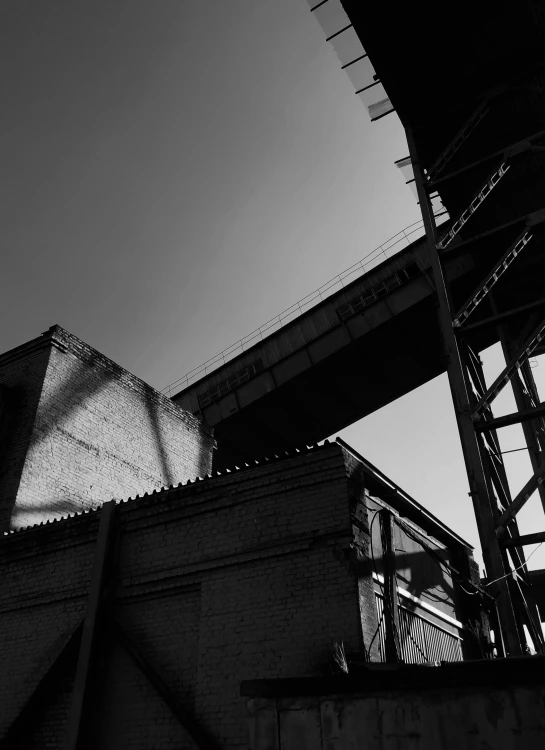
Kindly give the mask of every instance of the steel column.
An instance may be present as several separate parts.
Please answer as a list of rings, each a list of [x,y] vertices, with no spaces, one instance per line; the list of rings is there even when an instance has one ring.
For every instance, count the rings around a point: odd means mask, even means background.
[[[492,402],[506,385],[511,381],[513,377],[539,344],[545,339],[545,321],[542,320],[526,341],[506,364],[504,369],[488,389],[475,409],[474,417],[480,415]]]
[[[490,579],[497,582],[493,584],[497,594],[497,604],[501,629],[500,638],[504,652],[509,655],[519,655],[523,652],[508,585],[504,576],[509,572],[505,563],[505,552],[501,549],[495,533],[494,500],[490,495],[478,437],[474,429],[471,403],[462,358],[452,323],[453,319],[446,281],[438,251],[437,230],[411,128],[405,127],[418,195],[430,253],[430,259],[437,292],[439,321],[447,362],[447,372],[470,488],[487,573]],[[443,247],[447,244],[445,237],[442,242]]]
[[[545,404],[537,404],[531,409],[527,408],[533,405],[524,390],[520,377],[520,373],[516,373],[511,380],[511,384],[523,431],[534,475],[540,471],[542,464],[542,446],[531,421],[545,414]],[[512,343],[508,337],[504,326],[499,326],[498,331],[506,363],[514,356]],[[538,490],[544,512],[545,510],[545,487],[542,482],[538,482]],[[529,366],[526,361],[522,369]],[[531,373],[527,373],[527,377],[532,377]]]
[[[538,470],[528,481],[520,491],[509,507],[499,518],[497,522],[497,531],[501,532],[510,520],[514,518],[534,492],[545,479],[545,466],[541,466]]]
[[[520,637],[522,642],[526,641],[523,624],[527,626],[536,649],[541,651],[544,646],[540,628],[538,630],[539,616],[535,602],[531,592],[524,552],[519,545],[513,545],[508,550],[513,569],[518,572],[507,580],[510,587]],[[496,494],[502,509],[508,509],[512,504],[512,500],[507,476],[496,431],[492,428],[484,437],[482,447],[487,460],[491,495]],[[467,344],[460,343],[466,353],[467,369],[470,376],[477,399],[481,398],[486,386],[484,373],[480,359]],[[520,537],[516,519],[511,519],[508,529],[500,539],[500,545],[505,549],[504,539],[515,540]],[[526,590],[526,595],[520,586],[519,577],[523,580]]]

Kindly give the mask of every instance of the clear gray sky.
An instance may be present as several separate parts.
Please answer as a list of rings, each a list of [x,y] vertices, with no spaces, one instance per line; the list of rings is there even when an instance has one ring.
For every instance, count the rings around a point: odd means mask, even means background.
[[[304,0],[3,0],[0,9],[2,136],[0,140],[2,259],[0,352],[17,345],[58,323],[154,386],[163,387],[299,299],[419,217],[417,207],[393,162],[408,153],[402,130],[394,115],[372,123]],[[440,378],[343,432],[344,438],[471,543],[478,542],[445,378]],[[516,486],[527,479],[521,454],[511,454]],[[528,510],[526,525],[533,528],[544,519]],[[507,448],[523,445],[514,427]]]

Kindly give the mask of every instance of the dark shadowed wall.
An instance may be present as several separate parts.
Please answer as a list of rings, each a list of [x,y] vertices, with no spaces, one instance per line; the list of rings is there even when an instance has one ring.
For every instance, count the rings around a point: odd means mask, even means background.
[[[330,673],[333,641],[343,641],[348,653],[361,653],[362,638],[357,577],[348,560],[352,536],[346,466],[342,450],[335,444],[294,457],[204,481],[117,506],[118,558],[110,612],[145,660],[168,687],[172,699],[199,722],[222,748],[240,748],[246,745],[245,707],[239,696],[239,681],[257,673],[272,677]],[[101,514],[102,510],[8,535],[1,542],[0,680],[0,739],[18,717],[84,615]],[[193,747],[181,725],[122,644],[113,635],[105,647],[105,667],[99,681],[95,747],[110,748]],[[68,664],[26,724],[26,747],[42,747],[47,738],[56,748],[66,727],[74,662]]]
[[[368,478],[361,462],[338,444],[322,445],[115,506],[111,552],[89,678],[93,689],[85,703],[84,722],[92,748],[194,748],[187,732],[188,719],[202,729],[209,739],[202,747],[244,748],[248,745],[245,706],[239,694],[240,681],[258,676],[269,679],[307,675],[324,676],[337,670],[332,657],[334,642],[342,642],[349,662],[363,662],[379,627],[371,565],[365,482]],[[68,721],[82,618],[88,617],[104,519],[112,505],[96,511],[5,535],[0,541],[0,747],[61,748]],[[376,639],[370,656],[379,658]],[[7,735],[13,744],[1,745]]]

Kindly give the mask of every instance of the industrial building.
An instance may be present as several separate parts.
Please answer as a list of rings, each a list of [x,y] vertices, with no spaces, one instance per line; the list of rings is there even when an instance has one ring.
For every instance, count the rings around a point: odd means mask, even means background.
[[[440,22],[435,4],[371,5],[352,0],[309,0],[309,5],[373,121],[397,116],[405,129],[409,153],[396,161],[419,201],[425,235],[355,273],[350,280],[249,338],[177,382],[164,394],[159,393],[58,326],[0,357],[0,503],[1,543],[0,748],[244,748],[249,715],[251,750],[408,746],[449,750],[461,747],[542,748],[545,738],[541,572],[529,573],[524,548],[545,541],[545,531],[520,535],[516,515],[535,492],[545,509],[545,412],[528,359],[545,352],[544,296],[545,6],[532,0],[485,6],[461,2]],[[342,440],[326,441],[337,431],[442,373],[447,372],[485,566],[482,579],[468,544]],[[497,432],[520,423],[533,472],[522,489],[511,489]],[[487,383],[479,353],[499,342],[506,366]],[[517,411],[495,417],[492,403],[507,384],[513,388]]]
[[[332,674],[353,665],[397,659],[416,664],[492,655],[487,619],[493,614],[493,601],[481,587],[471,547],[343,441],[295,448],[212,473],[213,432],[194,417],[57,325],[38,338],[1,356],[3,435],[1,473],[4,535],[0,544],[1,588],[0,702],[2,747],[61,747],[67,735],[92,747],[244,747],[246,742],[245,705],[239,694],[240,682],[259,676],[269,679]]]

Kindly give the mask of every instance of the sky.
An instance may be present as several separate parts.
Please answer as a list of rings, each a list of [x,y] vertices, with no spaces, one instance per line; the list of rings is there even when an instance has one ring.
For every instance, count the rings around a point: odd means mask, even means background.
[[[2,257],[0,351],[9,350],[58,323],[156,388],[162,388],[279,313],[419,218],[418,206],[393,162],[408,154],[404,134],[395,114],[373,124],[304,0],[3,0],[0,10],[2,116],[0,206]],[[340,433],[343,438],[469,542],[479,545],[446,377],[442,376]],[[505,456],[516,492],[530,475],[528,458],[521,452]],[[520,515],[521,532],[543,529],[543,514],[535,496]],[[523,446],[519,427],[503,433],[503,450]],[[492,376],[502,364],[496,349],[482,356]],[[533,556],[530,567],[545,567],[545,545]],[[502,395],[495,414],[511,412],[515,405]],[[545,388],[545,361],[533,371]]]

